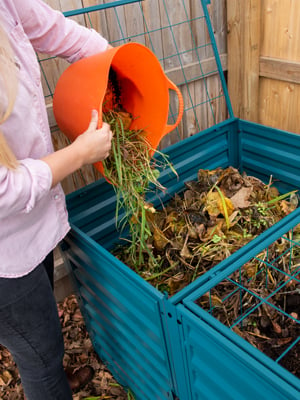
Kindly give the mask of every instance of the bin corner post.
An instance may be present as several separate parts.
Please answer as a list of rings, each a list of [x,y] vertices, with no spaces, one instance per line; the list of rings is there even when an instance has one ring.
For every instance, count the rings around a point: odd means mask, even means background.
[[[192,400],[189,380],[188,369],[185,357],[183,342],[184,342],[184,338],[181,318],[177,311],[177,307],[165,296],[160,306],[161,308],[162,323],[164,327],[166,344],[171,375],[174,391],[172,400],[178,400],[182,399],[187,400]]]
[[[202,6],[207,28],[211,42],[218,71],[227,106],[228,112],[230,118],[234,118],[234,115],[232,106],[229,94],[225,77],[222,66],[221,60],[216,41],[213,28],[212,26],[211,19],[208,9],[208,5],[212,2],[209,0],[201,0]]]
[[[235,118],[229,123],[228,130],[228,138],[227,136],[228,144],[228,155],[229,165],[238,169],[242,167],[241,162],[242,164],[241,151],[241,135],[242,133],[240,129],[239,119]]]

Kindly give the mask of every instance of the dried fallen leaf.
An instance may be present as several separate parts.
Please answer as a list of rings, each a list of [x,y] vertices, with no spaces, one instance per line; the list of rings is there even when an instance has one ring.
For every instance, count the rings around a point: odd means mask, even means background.
[[[244,265],[244,267],[247,277],[252,278],[254,278],[256,276],[257,272],[257,267],[252,263],[248,263]]]
[[[157,250],[163,250],[169,242],[169,241],[161,230],[156,226],[154,226],[153,229],[154,229],[153,234],[153,239],[154,245]]]
[[[250,203],[249,198],[252,192],[252,187],[242,187],[239,191],[235,193],[235,195],[230,198],[231,201],[235,209],[241,208],[245,208],[249,207]]]
[[[292,337],[287,337],[289,338],[284,338],[276,339],[276,341],[274,341],[274,348],[275,346],[279,347],[289,343],[292,341]]]
[[[222,199],[219,193],[217,192],[209,192],[207,196],[206,203],[206,209],[210,216],[215,217],[216,217],[220,214],[225,215],[225,213],[229,216],[231,215],[234,210],[234,207],[230,199],[224,196],[226,210],[224,210]]]
[[[280,334],[281,334],[282,330],[282,329],[278,323],[273,321],[272,322],[273,328],[275,333]]]
[[[185,243],[182,248],[180,252],[181,257],[186,258],[191,258],[192,256],[192,254],[189,249],[186,242]]]
[[[222,307],[223,305],[222,299],[221,299],[216,295],[211,295],[208,293],[206,293],[202,296],[208,299],[207,300],[211,306],[212,305],[214,307]]]
[[[297,320],[298,318],[298,314],[295,312],[291,312],[290,315],[294,320]],[[296,321],[293,321],[294,324]]]

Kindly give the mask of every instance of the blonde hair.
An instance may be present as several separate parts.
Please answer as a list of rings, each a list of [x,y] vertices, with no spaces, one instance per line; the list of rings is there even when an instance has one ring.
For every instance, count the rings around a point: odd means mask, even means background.
[[[0,103],[0,125],[6,121],[11,114],[15,101],[17,93],[18,79],[17,68],[14,59],[14,55],[7,35],[0,24],[0,85],[2,93],[0,93],[2,101]],[[16,157],[7,142],[3,134],[0,129],[0,165],[4,166],[10,169],[16,168],[18,164]]]

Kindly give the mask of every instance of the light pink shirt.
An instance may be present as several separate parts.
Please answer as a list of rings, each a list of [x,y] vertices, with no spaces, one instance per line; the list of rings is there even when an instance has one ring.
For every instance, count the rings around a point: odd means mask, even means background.
[[[15,172],[0,166],[0,277],[20,277],[32,271],[61,240],[69,230],[68,218],[65,205],[65,197],[60,184],[51,190],[52,175],[49,166],[39,159],[53,151],[50,132],[40,78],[40,70],[34,50],[44,53],[64,57],[70,62],[105,50],[108,42],[95,31],[83,27],[50,8],[41,0],[0,0],[0,20],[9,37],[16,56],[16,62],[20,67],[20,80],[17,98],[12,115],[0,128],[21,164]]]

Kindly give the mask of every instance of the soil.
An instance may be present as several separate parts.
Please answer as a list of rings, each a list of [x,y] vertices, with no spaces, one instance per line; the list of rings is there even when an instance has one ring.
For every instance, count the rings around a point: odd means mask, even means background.
[[[58,308],[64,337],[65,349],[64,366],[69,368],[75,369],[87,365],[92,366],[95,372],[93,378],[85,387],[73,394],[73,400],[81,400],[93,397],[93,400],[125,400],[132,399],[126,391],[116,381],[94,351],[92,345],[85,327],[84,321],[78,306],[75,296],[71,295],[64,300],[64,302],[58,304]],[[0,400],[23,400],[24,396],[20,378],[17,368],[8,350],[0,345]]]

